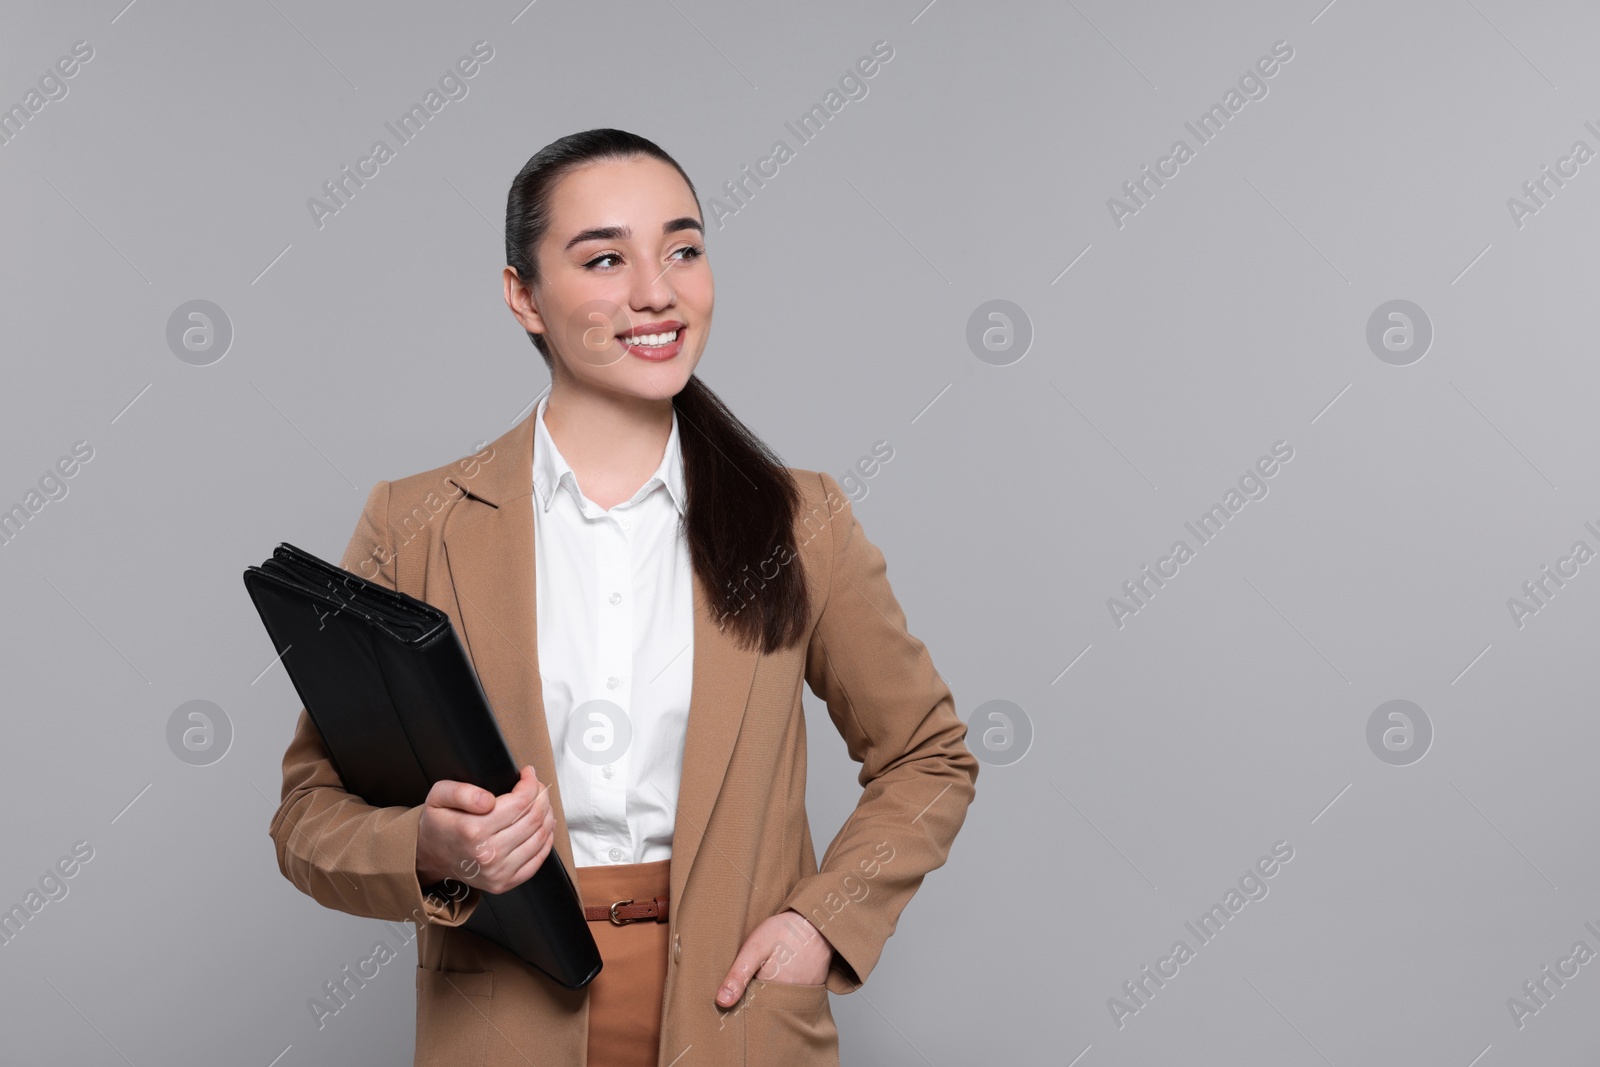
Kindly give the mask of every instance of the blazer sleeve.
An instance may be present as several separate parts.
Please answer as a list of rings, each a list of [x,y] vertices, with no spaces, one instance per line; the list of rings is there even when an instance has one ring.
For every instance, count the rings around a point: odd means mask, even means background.
[[[830,509],[844,502],[827,524],[831,541],[831,567],[824,604],[807,649],[806,682],[823,701],[853,760],[862,765],[857,777],[863,791],[856,807],[826,851],[816,874],[802,879],[784,902],[812,922],[834,947],[836,956],[826,983],[836,993],[849,993],[866,980],[903,910],[927,873],[943,864],[974,795],[979,763],[964,743],[967,727],[956,713],[952,693],[934,667],[923,643],[907,630],[905,616],[890,587],[884,555],[867,537],[835,480],[824,472],[818,474]]]
[[[451,881],[436,884],[440,892],[426,892],[416,873],[416,838],[422,807],[374,807],[344,789],[321,737],[302,706],[292,740],[283,756],[281,802],[269,826],[281,872],[291,883],[325,907],[369,918],[457,926],[466,920],[481,897],[481,890]],[[389,481],[375,484],[341,562],[343,569],[393,589],[396,585],[396,566],[388,524]]]

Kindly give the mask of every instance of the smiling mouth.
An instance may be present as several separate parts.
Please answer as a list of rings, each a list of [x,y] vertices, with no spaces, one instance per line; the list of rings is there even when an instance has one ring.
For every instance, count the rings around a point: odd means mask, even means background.
[[[626,346],[630,347],[653,348],[663,348],[677,341],[682,331],[681,328],[669,331],[654,333],[644,333],[619,336],[619,340]]]

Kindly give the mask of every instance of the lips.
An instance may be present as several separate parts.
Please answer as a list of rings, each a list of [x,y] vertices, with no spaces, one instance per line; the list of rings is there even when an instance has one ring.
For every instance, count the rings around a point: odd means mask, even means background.
[[[687,327],[677,320],[666,320],[661,322],[649,323],[630,329],[626,334],[618,335],[618,341],[630,355],[646,361],[661,362],[672,359],[681,352]],[[678,335],[671,342],[659,345],[645,345],[631,343],[631,339],[658,334],[674,333]]]

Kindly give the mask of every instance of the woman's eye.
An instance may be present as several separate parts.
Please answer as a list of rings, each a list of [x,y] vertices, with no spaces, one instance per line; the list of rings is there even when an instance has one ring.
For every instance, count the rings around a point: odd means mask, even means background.
[[[703,246],[691,245],[678,250],[672,255],[678,258],[679,262],[688,262],[703,257],[705,253]],[[598,256],[584,264],[585,269],[594,270],[605,261],[620,261],[621,257],[616,253],[605,253]],[[613,263],[609,263],[607,267],[615,265]]]

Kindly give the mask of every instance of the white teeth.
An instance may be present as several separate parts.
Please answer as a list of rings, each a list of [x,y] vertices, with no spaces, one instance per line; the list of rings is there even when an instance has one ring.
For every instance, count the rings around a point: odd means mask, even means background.
[[[658,347],[671,343],[677,339],[679,331],[675,330],[667,333],[663,333],[627,336],[623,339],[626,344],[653,347]]]

